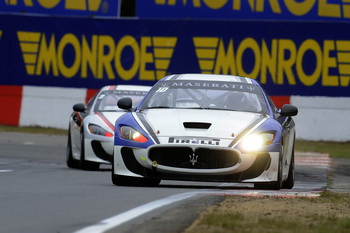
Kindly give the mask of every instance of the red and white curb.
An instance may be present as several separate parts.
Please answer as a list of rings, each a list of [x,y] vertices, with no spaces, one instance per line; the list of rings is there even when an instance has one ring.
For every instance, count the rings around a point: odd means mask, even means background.
[[[316,153],[318,154],[312,153],[298,153],[298,156],[295,157],[295,162],[297,166],[305,166],[322,169],[328,169],[330,165],[331,161],[328,154]]]

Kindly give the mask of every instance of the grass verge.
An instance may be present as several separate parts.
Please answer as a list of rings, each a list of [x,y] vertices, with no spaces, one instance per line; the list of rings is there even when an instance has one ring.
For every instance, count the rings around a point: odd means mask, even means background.
[[[225,201],[209,209],[186,230],[185,233],[203,232],[207,233],[222,232],[251,233],[255,232],[264,233],[326,233],[330,232],[345,233],[350,232],[350,194],[339,194],[331,193],[326,191],[318,198],[293,198],[271,197],[250,197],[230,196],[226,197]]]
[[[350,158],[350,142],[329,142],[319,141],[317,142],[313,141],[309,141],[297,140],[295,146],[295,151],[308,152],[326,153],[330,154],[330,157],[337,158]]]
[[[37,127],[38,126],[28,127],[19,127],[3,125],[0,125],[0,132],[13,132],[28,133],[47,134],[66,135],[67,135],[67,130],[51,128]]]

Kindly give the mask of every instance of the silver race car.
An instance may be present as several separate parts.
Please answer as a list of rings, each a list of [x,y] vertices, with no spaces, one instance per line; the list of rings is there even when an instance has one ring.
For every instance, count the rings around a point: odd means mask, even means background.
[[[73,106],[74,113],[73,111],[69,120],[68,139],[66,161],[67,166],[71,168],[80,168],[86,170],[95,170],[99,169],[100,164],[110,164],[113,155],[114,135],[114,125],[116,120],[126,112],[125,110],[118,108],[117,103],[119,99],[126,97],[131,98],[133,102],[132,108],[137,106],[137,105],[147,93],[151,87],[147,86],[119,85],[114,86],[106,86],[100,89],[98,93],[89,101],[87,105],[83,104],[77,104]]]
[[[297,115],[298,110],[295,106],[287,104],[278,110],[269,97],[255,80],[243,77],[224,75],[190,74],[168,76],[157,82],[139,106],[133,111],[133,101],[129,98],[120,99],[118,103],[119,107],[131,111],[118,119],[115,126],[115,135],[114,158],[112,164],[112,182],[116,185],[158,185],[163,180],[207,181],[221,182],[242,182],[253,183],[255,188],[271,189],[292,188],[294,184],[294,156],[295,124],[291,117]]]

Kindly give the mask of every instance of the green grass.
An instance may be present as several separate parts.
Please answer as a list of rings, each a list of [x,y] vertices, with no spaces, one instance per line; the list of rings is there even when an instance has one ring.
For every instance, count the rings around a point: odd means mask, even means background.
[[[340,194],[324,191],[319,198],[291,198],[269,197],[237,197],[233,196],[227,197],[228,201],[214,207],[207,212],[193,225],[184,232],[187,233],[195,233],[199,232],[212,233],[229,233],[233,232],[238,233],[253,233],[257,232],[262,233],[326,233],[330,232],[345,233],[350,232],[350,194]]]
[[[272,218],[268,216],[261,216],[255,221],[250,218],[250,216],[245,216],[242,214],[236,213],[234,214],[218,214],[210,215],[203,219],[202,224],[216,229],[217,230],[212,232],[225,232],[248,233],[252,233],[256,232],[263,233],[303,233],[301,232],[310,233],[327,233],[331,232],[344,233],[348,233],[350,229],[350,217],[342,217],[338,218],[321,216],[316,213],[311,215],[299,216],[294,219],[283,217]]]
[[[295,149],[296,151],[307,152],[328,153],[331,157],[336,158],[350,158],[350,142],[328,142],[320,141],[322,142],[306,141],[298,140],[295,145]]]
[[[14,132],[27,133],[46,134],[66,135],[67,135],[67,130],[51,128],[37,127],[36,126],[30,127],[19,127],[3,125],[0,125],[0,132]]]

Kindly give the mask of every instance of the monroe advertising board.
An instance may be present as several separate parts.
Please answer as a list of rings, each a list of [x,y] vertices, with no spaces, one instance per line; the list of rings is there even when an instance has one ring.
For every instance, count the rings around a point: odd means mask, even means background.
[[[14,16],[2,15],[0,19],[1,85],[23,85],[97,88],[109,84],[140,84],[151,85],[168,74],[181,73],[208,73],[240,75],[257,79],[271,95],[336,96],[350,96],[349,88],[350,80],[350,36],[347,32],[348,23],[283,22],[220,21],[222,22],[199,20],[190,21],[166,20],[125,20],[91,19],[50,17],[43,20],[39,17]]]

